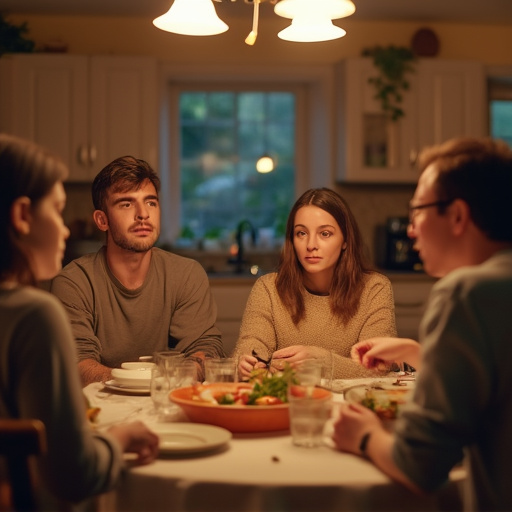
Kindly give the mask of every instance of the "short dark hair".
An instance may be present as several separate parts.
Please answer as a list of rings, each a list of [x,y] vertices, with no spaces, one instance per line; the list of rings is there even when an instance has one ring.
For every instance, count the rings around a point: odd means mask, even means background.
[[[495,140],[489,137],[475,138],[465,137],[452,139],[442,144],[427,148],[422,151],[419,158],[420,171],[423,171],[432,164],[436,166],[438,173],[435,188],[439,200],[462,199],[467,203],[474,223],[490,240],[512,242],[512,150],[503,140]]]
[[[160,180],[157,174],[146,161],[130,156],[124,156],[116,159],[103,168],[97,175],[94,180],[92,186],[92,198],[95,209],[104,211],[106,207],[106,200],[108,192],[125,192],[131,190],[136,190],[140,188],[144,181],[149,180],[154,186],[158,194],[160,187]]]
[[[48,194],[58,181],[65,181],[69,171],[63,161],[43,148],[32,142],[7,134],[0,134],[0,238],[5,245],[0,252],[0,278],[5,279],[8,275],[16,277],[19,283],[36,285],[36,280],[29,261],[24,253],[19,249],[16,236],[11,225],[10,213],[13,203],[20,197],[27,196],[34,205]]]
[[[294,246],[294,226],[296,213],[300,208],[310,205],[316,206],[332,215],[340,227],[346,242],[346,248],[342,252],[335,268],[330,293],[331,309],[334,315],[346,322],[356,313],[362,290],[364,286],[363,275],[370,270],[370,266],[361,234],[355,218],[347,202],[336,192],[327,188],[318,188],[308,190],[295,202],[288,216],[285,239],[281,253],[276,284],[277,291],[283,303],[289,311],[296,324],[305,317],[305,309],[303,295],[304,289],[302,277],[302,268],[296,256]]]

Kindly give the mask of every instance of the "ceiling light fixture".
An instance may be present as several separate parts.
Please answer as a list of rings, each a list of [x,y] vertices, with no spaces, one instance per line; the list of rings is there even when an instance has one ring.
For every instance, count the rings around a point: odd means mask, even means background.
[[[252,29],[245,40],[247,45],[254,45],[258,34],[259,16],[259,4],[266,2],[275,4],[274,11],[278,15],[292,20],[291,25],[277,34],[281,39],[289,41],[304,42],[325,41],[343,37],[347,32],[333,24],[331,20],[349,16],[355,12],[355,7],[352,0],[245,0],[245,3],[254,5]],[[175,33],[187,35],[215,35],[227,31],[229,27],[218,17],[212,0],[175,0],[167,13],[153,20],[153,24],[159,29]],[[223,0],[214,0],[220,2]]]
[[[162,30],[179,34],[197,36],[216,35],[227,31],[229,27],[218,17],[214,6],[211,0],[175,0],[168,12],[154,19],[153,24],[158,28]]]

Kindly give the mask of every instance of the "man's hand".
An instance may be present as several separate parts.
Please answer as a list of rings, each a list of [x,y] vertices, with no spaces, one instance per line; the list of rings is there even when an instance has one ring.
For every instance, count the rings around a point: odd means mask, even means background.
[[[136,464],[147,464],[153,461],[158,454],[159,448],[159,439],[157,435],[148,429],[144,423],[137,421],[130,423],[122,424],[114,426],[108,429],[108,433],[114,437],[118,441],[121,446],[123,453],[134,453],[137,455]]]
[[[342,403],[339,409],[339,417],[334,424],[334,432],[332,438],[338,450],[361,455],[360,445],[364,435],[370,433],[383,429],[380,419],[369,409],[359,404]]]
[[[96,382],[104,382],[112,378],[111,373],[112,368],[107,367],[96,361],[92,359],[84,359],[78,363],[79,372],[81,379],[83,388],[84,387],[91,383]]]
[[[388,367],[390,363],[397,362],[405,362],[412,366],[418,370],[421,364],[420,347],[419,343],[414,340],[406,338],[380,337],[374,337],[357,343],[352,347],[351,352],[352,358],[363,366],[369,369],[379,369]]]

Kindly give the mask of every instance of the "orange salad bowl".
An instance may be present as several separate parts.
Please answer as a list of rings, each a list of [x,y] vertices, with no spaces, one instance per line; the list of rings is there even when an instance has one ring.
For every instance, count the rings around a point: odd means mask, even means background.
[[[289,430],[289,407],[288,403],[272,405],[221,405],[199,400],[195,388],[191,386],[173,390],[170,394],[170,400],[174,403],[179,405],[191,422],[210,424],[225,428],[233,433],[253,433]],[[202,386],[201,389],[205,390],[209,389],[214,397],[229,393],[233,393],[242,388],[252,389],[252,385],[245,383],[216,383]]]

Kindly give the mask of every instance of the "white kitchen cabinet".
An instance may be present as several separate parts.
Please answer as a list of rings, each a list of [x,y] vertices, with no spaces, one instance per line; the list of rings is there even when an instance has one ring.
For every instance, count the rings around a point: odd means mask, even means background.
[[[407,74],[411,89],[404,93],[402,105],[405,115],[395,122],[391,121],[382,111],[380,104],[375,98],[375,89],[367,80],[378,73],[370,58],[352,58],[338,64],[336,89],[338,100],[336,140],[337,148],[337,178],[339,182],[406,183],[416,183],[419,174],[415,166],[418,153],[425,146],[439,143],[456,136],[483,136],[486,132],[486,114],[485,73],[481,63],[469,61],[449,61],[434,59],[419,59],[415,65],[415,72]]]
[[[155,58],[115,56],[93,56],[41,54],[15,54],[3,56],[0,60],[0,130],[32,140],[46,147],[63,158],[70,170],[69,182],[90,182],[101,168],[114,159],[129,154],[147,161],[156,168],[158,146],[157,62]]]
[[[388,275],[392,284],[394,298],[396,322],[398,336],[418,340],[418,329],[426,307],[431,289],[437,280],[424,275],[404,274],[395,274],[393,275]]]

